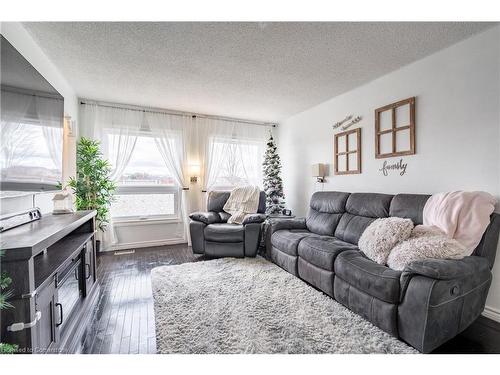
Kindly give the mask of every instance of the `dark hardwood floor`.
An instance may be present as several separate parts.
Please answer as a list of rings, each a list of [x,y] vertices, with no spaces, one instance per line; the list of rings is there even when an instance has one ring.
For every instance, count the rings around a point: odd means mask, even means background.
[[[186,245],[168,246],[136,249],[133,254],[126,254],[127,250],[116,253],[124,255],[115,255],[116,252],[100,253],[97,260],[97,272],[101,290],[92,325],[88,327],[82,353],[156,353],[156,342],[153,303],[150,274],[151,269],[163,265],[172,265],[201,260],[203,256],[195,256]]]
[[[87,330],[81,353],[156,353],[156,345],[153,302],[151,287],[150,272],[152,268],[163,265],[172,265],[203,260],[203,256],[193,255],[190,249],[185,245],[168,246],[137,249],[131,254],[116,255],[112,252],[100,254],[98,258],[98,274],[101,290],[92,324]],[[481,317],[461,334],[437,349],[434,353],[500,353],[500,323]]]

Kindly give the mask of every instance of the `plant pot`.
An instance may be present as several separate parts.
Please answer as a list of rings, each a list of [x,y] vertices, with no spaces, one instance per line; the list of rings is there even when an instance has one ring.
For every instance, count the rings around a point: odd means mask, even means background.
[[[96,240],[96,253],[99,253],[100,252],[100,248],[101,242],[100,240]]]

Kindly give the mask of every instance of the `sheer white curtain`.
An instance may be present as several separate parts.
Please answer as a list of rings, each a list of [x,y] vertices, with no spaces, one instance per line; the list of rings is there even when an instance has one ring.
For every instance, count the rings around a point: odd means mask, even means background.
[[[136,143],[138,134],[144,127],[145,121],[144,112],[122,108],[116,108],[109,106],[103,106],[91,103],[81,105],[80,115],[83,136],[99,140],[101,143],[103,155],[105,159],[109,160],[112,167],[112,171],[111,178],[117,183],[122,175],[125,168],[130,160]],[[108,229],[102,235],[103,248],[106,248],[116,243],[116,236],[111,216],[110,216]]]
[[[0,130],[1,164],[1,168],[5,169],[12,166],[20,147],[22,147],[23,139],[22,135],[24,127],[23,121],[27,116],[28,111],[33,101],[33,96],[29,95],[15,93],[1,90],[1,126]]]
[[[188,177],[188,158],[187,156],[192,124],[192,120],[191,116],[172,115],[161,113],[146,112],[146,123],[151,132],[160,153],[166,166],[172,174],[177,184],[181,190],[181,198],[179,203],[182,232],[182,236],[190,241],[189,230],[187,216],[188,212],[186,191],[189,190]]]
[[[54,99],[40,96],[34,96],[35,103],[36,117],[42,128],[44,139],[50,154],[52,160],[59,170],[62,172],[63,140],[63,127],[60,109],[58,106],[54,106]]]
[[[102,146],[102,151],[105,158],[109,160],[112,166],[112,178],[115,182],[119,180],[132,155],[137,139],[139,132],[143,129],[145,120],[144,116],[144,112],[122,108],[114,108],[110,106],[102,106],[88,103],[81,106],[82,135],[91,138],[99,140]]]
[[[1,121],[0,136],[1,142],[0,161],[2,181],[15,184],[28,184],[56,185],[62,178],[63,112],[63,101],[58,98],[45,97],[26,92],[1,88]]]
[[[188,162],[193,162],[200,165],[200,182],[203,190],[208,191],[222,181],[229,181],[233,187],[242,184],[253,184],[262,186],[262,161],[266,141],[269,134],[269,127],[253,124],[199,117],[195,119],[187,115],[178,115],[156,112],[109,108],[92,104],[81,105],[80,119],[82,124],[82,135],[101,140],[105,157],[109,159],[113,166],[113,178],[118,181],[132,155],[138,134],[154,137],[156,146],[165,164],[181,190],[179,230],[190,240],[187,215],[190,211],[190,201],[186,193],[189,188]],[[115,239],[113,228],[108,231],[108,243],[114,243]]]
[[[265,149],[265,143],[270,131],[267,126],[207,118],[197,118],[197,132],[199,139],[199,150],[201,163],[201,174],[202,190],[208,191],[220,184],[235,186],[246,184],[262,186],[262,160]]]

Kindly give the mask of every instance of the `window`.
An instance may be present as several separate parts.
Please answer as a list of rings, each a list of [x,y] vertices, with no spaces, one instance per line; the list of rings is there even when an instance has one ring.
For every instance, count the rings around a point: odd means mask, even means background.
[[[62,178],[63,117],[63,101],[58,98],[44,97],[32,94],[21,93],[8,91],[2,86],[1,95],[1,103],[0,152],[1,184],[2,190],[34,191],[45,189],[54,190]]]
[[[140,135],[137,140],[133,153],[119,181],[115,199],[111,206],[111,214],[114,219],[129,220],[168,219],[177,219],[179,215],[179,201],[180,189],[172,175],[166,166],[162,157],[156,145],[155,138],[149,135]],[[112,133],[107,137],[115,137]],[[110,159],[114,160],[112,154]]]
[[[59,159],[62,158],[62,150],[53,150],[49,149],[49,143],[44,134],[44,127],[37,124],[20,123],[14,126],[3,125],[2,134],[5,138],[2,144],[2,158],[1,156],[2,181],[10,181],[18,183],[36,183],[54,185],[61,179],[61,168],[60,161],[53,157],[54,152],[60,151]],[[60,147],[62,147],[62,128],[54,128],[53,130],[58,141]]]
[[[212,162],[208,186],[212,190],[229,190],[237,186],[252,184],[262,186],[262,165],[265,143],[257,141],[241,139],[213,138],[210,144],[210,155]]]

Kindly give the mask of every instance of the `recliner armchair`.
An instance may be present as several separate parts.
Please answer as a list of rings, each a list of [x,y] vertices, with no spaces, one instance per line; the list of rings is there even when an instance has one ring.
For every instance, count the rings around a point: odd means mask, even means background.
[[[193,253],[198,254],[204,254],[211,257],[255,257],[259,246],[261,231],[261,223],[265,221],[266,217],[265,212],[266,209],[265,202],[266,197],[263,191],[260,192],[258,213],[246,215],[243,224],[227,224],[230,215],[223,210],[225,204],[229,197],[230,192],[224,191],[211,191],[208,197],[207,206],[207,212],[195,212],[189,215],[190,219],[190,231]]]

